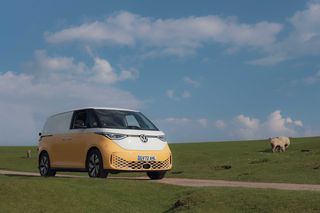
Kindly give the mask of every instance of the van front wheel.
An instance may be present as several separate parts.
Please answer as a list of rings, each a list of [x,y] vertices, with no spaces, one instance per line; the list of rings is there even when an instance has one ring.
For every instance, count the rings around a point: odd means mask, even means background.
[[[87,169],[89,177],[96,178],[106,178],[108,174],[108,173],[103,167],[103,163],[101,155],[99,151],[97,150],[93,150],[88,154],[87,163]]]
[[[50,160],[48,155],[45,151],[44,153],[42,153],[39,159],[39,169],[40,175],[45,177],[54,176],[56,175],[56,171],[52,169],[51,170],[50,164]]]
[[[162,171],[158,172],[147,172],[148,177],[153,180],[156,180],[163,179],[166,173],[165,171]]]

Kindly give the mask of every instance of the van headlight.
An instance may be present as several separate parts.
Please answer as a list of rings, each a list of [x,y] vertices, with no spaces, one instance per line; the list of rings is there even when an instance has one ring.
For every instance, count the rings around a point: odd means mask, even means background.
[[[165,136],[166,135],[161,135],[157,137],[159,139],[164,142],[168,141],[167,140]]]
[[[97,132],[95,133],[106,137],[113,140],[121,140],[129,136],[126,135],[117,133],[103,132]]]

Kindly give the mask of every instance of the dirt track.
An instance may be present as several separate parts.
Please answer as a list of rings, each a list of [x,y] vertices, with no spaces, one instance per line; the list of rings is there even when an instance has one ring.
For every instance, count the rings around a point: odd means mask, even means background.
[[[290,190],[294,190],[303,191],[301,190],[310,191],[320,191],[320,185],[310,184],[300,184],[278,183],[274,183],[252,182],[230,181],[220,180],[211,180],[197,179],[175,178],[165,178],[161,180],[150,180],[146,177],[110,177],[110,179],[115,179],[138,180],[143,180],[151,182],[156,182],[166,184],[183,186],[200,187],[206,187],[210,186],[221,187],[239,187],[250,188],[271,189]],[[0,170],[0,175],[15,176],[39,176],[39,173],[30,172],[10,171],[4,170]],[[59,174],[56,176],[60,177],[81,178],[86,178],[86,176],[64,175]]]

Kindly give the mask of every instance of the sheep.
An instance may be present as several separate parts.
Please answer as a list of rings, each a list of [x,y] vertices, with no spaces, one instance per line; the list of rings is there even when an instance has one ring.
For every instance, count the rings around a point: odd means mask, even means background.
[[[284,136],[280,136],[280,137],[269,138],[269,139],[272,149],[273,152],[285,152],[287,148],[288,148],[290,144],[290,140],[289,138]]]
[[[277,138],[281,139],[279,140],[282,140],[286,149],[288,148],[290,144],[290,140],[289,137],[281,136]]]

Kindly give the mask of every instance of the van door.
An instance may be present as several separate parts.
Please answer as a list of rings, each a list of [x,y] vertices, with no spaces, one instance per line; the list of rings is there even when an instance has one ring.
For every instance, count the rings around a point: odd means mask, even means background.
[[[69,138],[70,138],[69,133],[70,126],[73,114],[73,112],[65,112],[67,113],[62,113],[50,118],[50,122],[46,123],[48,129],[50,129],[50,133],[48,139],[47,137],[49,149],[48,151],[49,153],[51,166],[55,168],[63,168],[68,167],[65,165],[67,165],[65,161],[66,157],[66,153],[64,145],[65,145],[65,141]]]
[[[83,156],[83,147],[84,145],[80,139],[84,136],[86,128],[87,128],[87,110],[77,110],[79,111],[74,111],[73,116],[71,122],[69,134],[65,135],[65,136],[62,141],[63,153],[64,158],[63,161],[66,169],[67,168],[83,168],[83,166],[79,161],[79,156]]]
[[[88,147],[93,140],[91,136],[95,134],[87,130],[90,128],[98,128],[98,123],[95,115],[91,109],[85,110],[75,111],[72,122],[71,129],[72,134],[71,134],[67,144],[66,145],[66,149],[68,152],[68,160],[67,160],[72,168],[85,168],[85,163]]]

